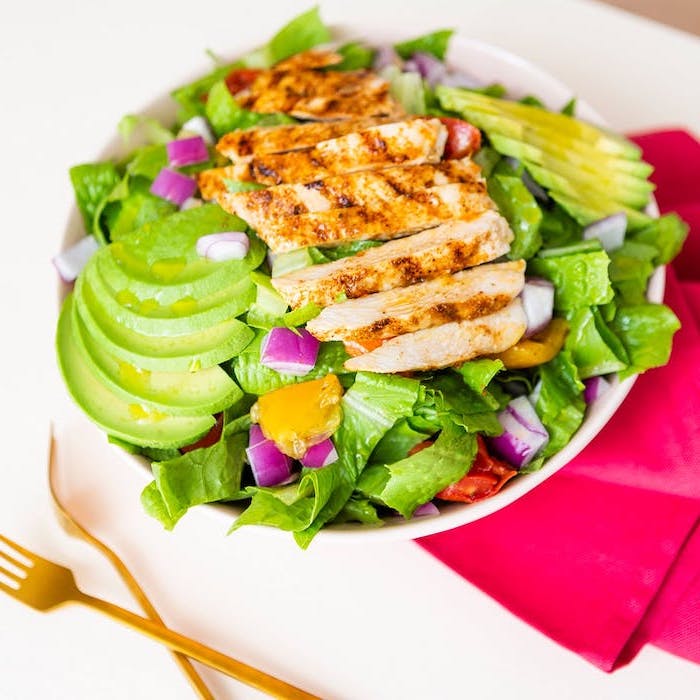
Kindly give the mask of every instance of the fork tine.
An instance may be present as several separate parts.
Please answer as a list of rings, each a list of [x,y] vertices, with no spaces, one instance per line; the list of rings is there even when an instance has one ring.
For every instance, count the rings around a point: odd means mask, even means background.
[[[6,568],[0,564],[0,573],[10,579],[18,582],[19,584],[23,580],[22,577]]]
[[[12,587],[2,581],[0,581],[0,590],[1,590],[14,597],[17,597],[18,593],[18,589]]]
[[[4,543],[9,548],[14,550],[19,553],[33,563],[37,561],[37,556],[28,550],[17,544],[5,536],[0,533],[0,542]],[[26,565],[22,565],[23,568],[26,568]]]
[[[0,561],[3,559],[10,562],[13,565],[25,571],[28,568],[26,564],[20,561],[6,552],[1,550],[0,551]]]

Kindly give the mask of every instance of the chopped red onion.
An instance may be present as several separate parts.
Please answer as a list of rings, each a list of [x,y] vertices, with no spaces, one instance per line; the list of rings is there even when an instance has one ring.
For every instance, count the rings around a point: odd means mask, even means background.
[[[235,259],[244,259],[249,250],[250,244],[248,236],[242,232],[221,232],[206,235],[199,238],[196,244],[196,250],[199,255],[215,261],[223,261]]]
[[[204,139],[201,136],[197,135],[171,141],[166,144],[166,149],[170,165],[178,167],[190,165],[203,162],[209,160],[209,153]]]
[[[292,459],[282,453],[272,440],[266,439],[259,425],[253,424],[250,429],[249,436],[249,445],[246,450],[247,458],[252,470],[255,481],[258,486],[272,486],[279,485],[289,480],[291,476]]]
[[[599,239],[602,246],[606,251],[610,251],[620,247],[623,244],[627,227],[627,216],[625,212],[618,212],[594,222],[590,224],[583,229],[583,239]]]
[[[547,443],[549,439],[548,434],[529,400],[523,396],[512,400],[497,417],[504,430],[501,435],[489,439],[491,447],[505,460],[516,468],[520,468],[528,464]]]
[[[327,466],[338,460],[338,454],[332,440],[329,438],[309,448],[305,454],[300,460],[303,466],[310,468],[318,468]]]
[[[160,171],[160,172],[151,185],[150,192],[155,195],[180,206],[189,198],[193,196],[197,188],[196,181],[192,178],[166,167]]]
[[[75,244],[54,257],[52,261],[59,275],[64,282],[69,283],[73,282],[77,277],[87,262],[98,249],[99,245],[95,238],[91,234],[81,239]]]
[[[432,501],[428,501],[428,502],[421,505],[416,508],[412,514],[412,517],[431,516],[439,515],[440,513],[439,509]]]
[[[415,52],[411,59],[417,70],[424,79],[433,87],[441,82],[447,71],[444,63],[431,54],[423,52]]]
[[[183,124],[178,135],[185,135],[190,134],[199,136],[204,140],[206,144],[212,145],[215,141],[215,137],[207,119],[201,116],[194,116]]]
[[[584,380],[585,389],[583,393],[583,397],[587,404],[591,404],[611,388],[610,382],[601,376],[594,376]]]
[[[520,296],[527,319],[527,328],[524,337],[529,337],[544,329],[552,319],[554,302],[554,286],[549,280],[534,277],[527,279]]]
[[[389,45],[385,45],[378,48],[375,55],[373,63],[373,71],[378,72],[389,66],[396,66],[401,67],[402,61],[400,57],[396,52],[393,47]]]
[[[477,79],[473,76],[467,73],[460,71],[449,71],[440,79],[440,84],[450,87],[472,89],[480,88],[485,86],[484,82]]]
[[[319,341],[305,329],[293,330],[281,327],[276,327],[271,329],[262,341],[260,363],[280,373],[296,376],[303,376],[309,373],[315,366],[320,345]]]

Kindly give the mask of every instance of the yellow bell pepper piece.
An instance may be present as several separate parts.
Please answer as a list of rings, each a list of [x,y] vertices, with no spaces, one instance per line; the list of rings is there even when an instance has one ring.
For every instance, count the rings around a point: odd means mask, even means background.
[[[261,396],[251,410],[251,419],[259,425],[266,438],[273,440],[282,452],[296,459],[300,459],[311,446],[322,441],[336,431],[342,419],[341,401],[343,389],[336,375],[330,374],[323,378],[286,386]]]
[[[563,346],[568,330],[568,324],[564,318],[553,318],[551,322],[541,331],[527,339],[523,339],[508,349],[494,356],[502,361],[507,369],[521,369],[540,365],[554,358]]]

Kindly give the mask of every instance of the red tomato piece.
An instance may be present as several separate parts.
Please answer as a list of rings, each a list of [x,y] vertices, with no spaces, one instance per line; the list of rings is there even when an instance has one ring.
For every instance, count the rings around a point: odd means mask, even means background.
[[[444,152],[444,158],[449,159],[458,159],[469,156],[478,151],[481,145],[481,133],[478,128],[463,120],[457,118],[447,117],[439,117],[440,121],[446,126],[448,134]]]
[[[234,95],[249,87],[255,80],[261,71],[257,69],[241,68],[232,70],[225,79],[225,82],[231,94]]]
[[[447,487],[435,496],[443,500],[471,503],[493,496],[501,489],[506,482],[518,473],[507,463],[493,457],[488,453],[485,442],[481,436],[477,436],[478,449],[477,454],[470,470],[461,480]]]
[[[209,432],[197,441],[189,445],[180,448],[180,452],[183,454],[194,450],[210,446],[218,442],[221,436],[223,425],[223,413],[218,413],[216,416],[216,422]]]

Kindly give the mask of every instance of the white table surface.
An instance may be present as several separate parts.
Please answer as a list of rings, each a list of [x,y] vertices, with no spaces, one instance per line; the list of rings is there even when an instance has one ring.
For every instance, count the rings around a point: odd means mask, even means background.
[[[301,553],[287,537],[264,537],[244,530],[227,539],[220,521],[198,508],[169,535],[141,512],[138,497],[145,480],[108,448],[102,436],[66,400],[54,369],[55,280],[49,260],[58,245],[72,197],[66,170],[71,164],[93,158],[125,112],[136,111],[178,78],[206,68],[205,47],[224,55],[267,38],[286,18],[307,7],[310,1],[209,2],[182,4],[161,1],[77,2],[22,1],[6,5],[0,22],[2,246],[0,368],[2,470],[0,474],[0,531],[73,568],[84,589],[127,606],[134,606],[108,565],[86,545],[67,538],[55,522],[47,493],[45,463],[49,419],[55,416],[61,429],[62,491],[83,522],[117,548],[152,597],[170,626],[328,698],[635,698],[697,698],[700,667],[647,647],[632,664],[609,677],[533,630],[409,542],[362,547],[315,546]],[[700,133],[699,40],[588,1],[351,1],[324,3],[324,14],[331,23],[348,23],[359,17],[412,34],[446,25],[509,49],[541,65],[583,95],[620,130],[685,124]],[[0,596],[0,700],[192,698],[192,693],[167,653],[157,645],[86,609],[71,606],[45,617]],[[203,674],[219,698],[252,698],[260,695],[207,669]]]

